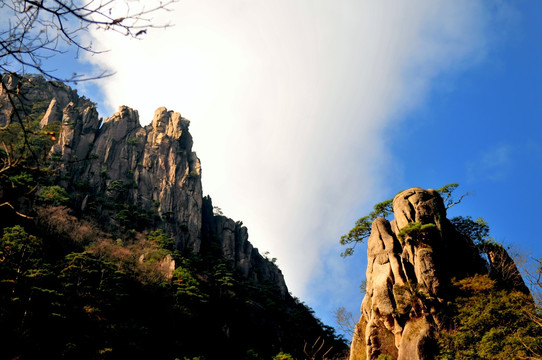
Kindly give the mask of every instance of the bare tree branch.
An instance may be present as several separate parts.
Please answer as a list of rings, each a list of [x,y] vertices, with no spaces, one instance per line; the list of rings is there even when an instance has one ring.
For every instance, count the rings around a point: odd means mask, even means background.
[[[5,202],[1,204],[0,203],[0,207],[4,206],[8,206],[9,207],[19,216],[29,219],[33,219],[33,217],[26,215],[16,210],[14,206],[9,202]]]
[[[94,49],[91,41],[82,39],[81,35],[88,33],[91,29],[100,29],[106,31],[113,31],[137,39],[151,28],[165,28],[171,26],[169,23],[161,24],[154,23],[149,15],[162,11],[172,11],[170,7],[176,0],[157,2],[155,6],[147,7],[148,2],[142,0],[131,2],[119,17],[118,10],[114,11],[122,2],[115,0],[89,0],[85,2],[80,2],[76,0],[8,0],[0,2],[0,11],[9,19],[4,25],[0,25],[0,71],[24,74],[36,71],[49,80],[58,80],[66,82],[85,81],[112,75],[106,72],[93,76],[88,76],[75,73],[70,77],[57,76],[53,70],[44,69],[44,63],[53,56],[64,53],[70,48],[75,49],[77,53],[82,52],[93,54],[100,54],[108,49]]]
[[[345,307],[341,306],[333,312],[335,319],[336,324],[341,331],[350,338],[352,338],[354,334],[357,323],[353,316],[351,312],[347,311]]]

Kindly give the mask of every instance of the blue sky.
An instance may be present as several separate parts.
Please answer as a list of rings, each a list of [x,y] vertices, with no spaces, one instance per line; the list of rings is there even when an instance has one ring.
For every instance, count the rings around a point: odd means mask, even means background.
[[[542,124],[542,69],[542,27],[540,23],[542,12],[541,4],[517,2],[518,20],[510,28],[506,38],[495,44],[483,62],[449,79],[437,80],[434,89],[428,97],[424,106],[409,114],[398,132],[402,134],[393,140],[393,151],[406,165],[397,188],[412,185],[427,186],[445,183],[447,179],[462,184],[461,190],[473,193],[454,212],[484,217],[489,223],[497,240],[516,245],[527,251],[540,251],[540,238],[535,229],[537,222],[536,204],[542,200],[542,196],[538,188],[542,173]]]
[[[139,110],[142,124],[150,122],[154,109],[164,105],[190,119],[195,149],[202,162],[204,190],[228,216],[244,222],[255,246],[277,258],[290,290],[312,307],[325,323],[334,326],[332,311],[343,305],[357,317],[362,296],[358,291],[365,272],[365,248],[359,247],[353,258],[340,259],[339,237],[350,229],[357,218],[370,212],[372,205],[410,186],[439,187],[452,181],[462,184],[458,191],[471,193],[451,214],[486,218],[496,239],[534,257],[542,255],[536,209],[542,198],[538,185],[542,174],[542,2],[533,1],[348,1],[302,1],[185,0],[176,4],[173,12],[157,14],[156,22],[172,22],[175,26],[165,30],[151,30],[141,42],[98,31],[88,34],[96,47],[112,51],[76,61],[68,57],[55,57],[52,67],[67,71],[81,67],[115,71],[115,76],[92,84],[82,83],[77,86],[80,92],[100,103],[100,116],[111,116],[118,106],[127,105]]]

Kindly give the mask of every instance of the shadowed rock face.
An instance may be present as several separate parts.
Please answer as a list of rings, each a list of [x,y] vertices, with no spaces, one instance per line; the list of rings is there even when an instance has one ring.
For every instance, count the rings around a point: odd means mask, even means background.
[[[260,254],[257,248],[254,248],[248,240],[249,236],[247,228],[240,221],[236,222],[231,219],[221,215],[217,215],[213,214],[213,207],[211,198],[206,196],[203,200],[203,228],[202,232],[203,244],[207,246],[214,243],[219,246],[225,259],[236,266],[246,278],[253,280],[257,283],[268,282],[276,285],[283,298],[289,298],[289,293],[282,272],[275,264]]]
[[[376,359],[381,355],[387,355],[399,360],[432,359],[434,355],[433,343],[435,332],[441,323],[439,312],[445,305],[447,285],[452,277],[462,277],[467,275],[486,271],[482,260],[474,249],[474,244],[456,232],[446,218],[446,211],[441,198],[436,191],[413,188],[397,194],[392,202],[395,218],[391,222],[383,218],[378,218],[373,222],[367,250],[368,262],[366,274],[367,284],[367,291],[361,306],[362,315],[357,327],[352,343],[350,359]]]
[[[79,96],[76,90],[72,90],[69,86],[56,82],[49,82],[38,76],[29,78],[25,80],[16,75],[9,75],[5,74],[1,77],[5,87],[0,87],[0,125],[5,125],[13,113],[13,106],[5,90],[9,90],[15,92],[15,89],[19,89],[19,95],[16,100],[12,98],[15,103],[34,104],[35,102],[56,100],[49,104],[49,108],[42,120],[42,126],[46,125],[50,122],[61,120],[62,110],[71,102],[78,106],[82,107],[89,103],[88,99]],[[13,119],[17,122],[17,116]]]

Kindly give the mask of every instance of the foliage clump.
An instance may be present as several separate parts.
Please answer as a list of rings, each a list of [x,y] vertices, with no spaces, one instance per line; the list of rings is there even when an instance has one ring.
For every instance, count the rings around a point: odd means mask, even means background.
[[[398,235],[399,240],[403,242],[408,238],[411,242],[416,241],[423,241],[423,240],[427,234],[434,232],[434,230],[437,230],[437,226],[432,223],[422,224],[419,222],[413,222],[402,228]]]
[[[375,204],[369,215],[362,217],[356,221],[355,225],[347,234],[342,236],[340,240],[341,245],[346,245],[353,244],[353,246],[347,248],[341,255],[343,257],[351,256],[353,254],[355,246],[370,236],[372,222],[378,217],[386,217],[392,214],[393,210],[392,205],[393,199],[389,199],[382,202]]]
[[[51,204],[56,206],[61,205],[65,205],[69,202],[71,198],[67,191],[63,187],[56,185],[51,186],[46,186],[41,189],[37,197],[43,202],[47,204]]]
[[[294,360],[294,359],[290,354],[281,352],[272,358],[274,359],[272,360]]]
[[[275,284],[254,282],[246,278],[222,258],[211,256],[205,258],[188,253],[182,254],[172,249],[172,240],[161,229],[145,234],[138,233],[114,240],[97,231],[91,242],[70,240],[68,233],[77,232],[76,224],[63,225],[43,223],[46,227],[24,227],[20,225],[4,227],[0,248],[0,321],[3,325],[0,334],[8,345],[3,350],[8,359],[23,355],[29,359],[38,357],[90,359],[109,357],[114,358],[192,358],[204,356],[211,358],[225,354],[234,358],[242,358],[251,347],[265,359],[271,358],[278,350],[275,344],[277,331],[283,331],[285,339],[281,346],[291,354],[281,353],[284,359],[301,357],[306,335],[325,338],[325,348],[341,349],[342,339],[336,337],[332,329],[324,325],[314,317],[314,312],[299,300],[282,297]],[[170,278],[161,273],[160,261],[168,256],[175,260],[176,268]],[[207,346],[209,332],[220,354]],[[79,226],[90,226],[84,222]],[[64,216],[69,222],[71,216]]]
[[[501,288],[487,275],[476,275],[454,282],[453,288],[456,293],[456,297],[452,305],[451,324],[450,329],[439,333],[438,342],[440,349],[438,360],[467,359],[518,359],[539,358],[542,353],[542,327],[531,320],[528,314],[539,314],[540,310],[535,305],[530,295],[519,291]]]

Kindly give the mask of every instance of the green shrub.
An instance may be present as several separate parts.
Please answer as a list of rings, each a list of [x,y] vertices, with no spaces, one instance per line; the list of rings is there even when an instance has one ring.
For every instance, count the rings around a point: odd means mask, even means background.
[[[273,356],[273,360],[292,360],[294,359],[291,354],[281,352],[274,357]]]
[[[127,140],[127,144],[133,146],[139,145],[138,144],[139,141],[137,137],[133,137],[135,138],[131,138]]]
[[[516,359],[539,358],[531,355],[542,353],[542,328],[530,319],[528,315],[536,313],[537,309],[530,296],[521,292],[513,290],[501,289],[486,275],[477,275],[457,282],[453,285],[459,294],[453,304],[454,309],[452,330],[441,332],[438,338],[440,353],[436,359],[440,360],[457,359]]]
[[[413,240],[421,240],[420,238],[424,235],[428,233],[437,229],[436,225],[432,223],[424,224],[419,223],[421,222],[413,222],[402,228],[398,235],[399,239],[404,242],[408,236]]]
[[[162,248],[171,251],[173,251],[175,247],[175,243],[173,239],[165,234],[163,230],[162,229],[158,229],[158,230],[151,232],[147,237],[148,240],[154,242]]]
[[[389,355],[380,354],[377,359],[378,360],[393,360],[393,357]]]
[[[70,196],[65,189],[57,185],[51,186],[46,186],[42,188],[38,196],[40,200],[46,203],[58,206],[59,205],[63,205],[67,204],[70,200]]]

